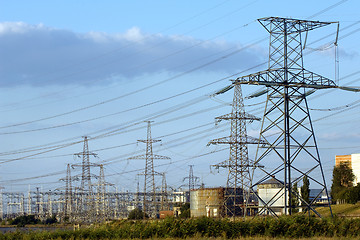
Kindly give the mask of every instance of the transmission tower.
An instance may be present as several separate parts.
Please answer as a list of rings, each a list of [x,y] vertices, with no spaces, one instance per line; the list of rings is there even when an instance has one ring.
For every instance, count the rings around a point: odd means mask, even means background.
[[[240,85],[236,84],[234,90],[234,94],[231,113],[215,118],[219,121],[224,120],[231,120],[231,125],[230,136],[212,140],[209,144],[230,144],[230,155],[228,160],[214,166],[217,168],[228,168],[228,175],[226,188],[224,192],[224,201],[225,215],[229,217],[232,216],[246,215],[246,207],[248,203],[250,194],[249,193],[251,182],[250,169],[253,165],[253,163],[249,161],[247,144],[257,144],[259,140],[247,135],[246,126],[246,121],[261,120],[258,118],[245,112],[241,89]]]
[[[328,195],[326,184],[307,101],[306,97],[311,91],[307,92],[306,88],[314,89],[334,88],[338,87],[333,81],[303,68],[303,47],[302,43],[304,35],[307,36],[308,31],[329,25],[333,22],[324,22],[275,17],[257,19],[263,27],[270,33],[269,62],[267,70],[237,78],[233,83],[237,85],[242,84],[263,85],[267,86],[267,98],[259,139],[267,144],[258,144],[255,162],[256,165],[261,164],[267,167],[263,169],[255,168],[256,182],[254,177],[251,187],[253,192],[267,182],[274,181],[283,187],[272,197],[257,195],[259,202],[259,214],[266,214],[277,215],[273,207],[283,200],[283,214],[291,214],[295,207],[292,202],[294,198],[311,211],[320,216],[313,206],[320,194],[315,199],[308,202],[304,200],[293,186],[307,176],[311,183],[313,188],[320,188]],[[330,202],[329,207],[331,213]]]
[[[72,185],[71,172],[71,168],[69,163],[67,166],[67,173],[65,181],[66,181],[65,192],[65,217],[67,217],[69,218],[72,214],[73,201],[72,192]]]
[[[152,139],[151,134],[151,121],[147,121],[147,140],[137,140],[140,142],[146,143],[146,151],[145,155],[134,156],[128,159],[146,159],[145,166],[145,172],[142,174],[145,176],[144,187],[143,207],[144,219],[147,213],[150,216],[154,216],[157,210],[156,197],[155,175],[162,175],[154,171],[154,159],[170,159],[169,157],[157,155],[153,154],[152,144],[162,140],[156,140]]]
[[[99,164],[91,163],[90,160],[90,156],[98,157],[96,156],[98,155],[89,151],[88,142],[88,136],[83,136],[84,140],[83,151],[74,155],[78,157],[82,157],[82,164],[73,164],[72,167],[81,167],[82,171],[81,178],[81,185],[79,190],[77,194],[80,199],[76,200],[78,202],[76,211],[84,221],[93,221],[95,217],[96,212],[95,205],[95,198],[93,190],[93,186],[91,180],[92,177],[97,177],[99,176],[92,175],[90,171],[91,167],[99,167]],[[77,177],[79,176],[75,176],[75,178]]]
[[[196,186],[200,186],[197,183],[199,179],[199,177],[194,176],[193,171],[193,166],[195,165],[189,165],[190,169],[189,167],[189,176],[184,178],[183,177],[183,181],[189,180],[188,181],[188,194],[186,200],[188,202],[190,202],[190,194],[191,190],[196,188]]]
[[[168,194],[167,190],[166,175],[164,171],[162,174],[161,172],[162,178],[161,195],[161,209],[162,211],[167,210],[169,210]]]
[[[93,166],[99,166],[96,164],[90,163],[90,156],[98,157],[96,156],[98,155],[89,151],[88,142],[88,137],[84,135],[84,141],[83,152],[75,154],[76,156],[81,157],[82,155],[82,166],[81,164],[82,169],[81,182],[81,187],[82,191],[87,192],[91,196],[93,191],[92,187],[91,178],[90,168]]]

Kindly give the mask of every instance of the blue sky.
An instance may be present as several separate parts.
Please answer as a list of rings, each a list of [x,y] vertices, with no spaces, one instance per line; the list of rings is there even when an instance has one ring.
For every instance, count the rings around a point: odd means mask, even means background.
[[[315,20],[340,22],[339,47],[340,85],[360,86],[358,70],[359,62],[359,2],[354,0],[342,1],[272,1],[259,0],[255,1],[163,1],[0,1],[0,113],[0,160],[0,183],[9,191],[26,190],[30,183],[32,187],[41,186],[45,190],[60,188],[64,183],[57,180],[65,176],[67,163],[80,163],[72,154],[82,151],[81,136],[90,136],[89,148],[100,156],[92,161],[105,163],[105,172],[108,181],[116,184],[119,189],[135,190],[137,174],[142,172],[145,163],[141,160],[127,160],[132,156],[144,153],[145,146],[136,140],[146,138],[146,125],[142,120],[154,120],[152,132],[154,138],[162,138],[162,142],[153,146],[156,154],[169,156],[172,160],[161,160],[155,163],[157,172],[167,172],[167,183],[175,188],[183,184],[182,179],[187,176],[190,163],[194,166],[194,173],[208,186],[226,185],[226,171],[215,172],[210,170],[210,165],[223,161],[229,156],[225,146],[205,146],[210,139],[229,135],[229,125],[224,122],[215,127],[214,117],[230,112],[231,91],[215,99],[209,97],[213,92],[228,85],[230,78],[265,69],[268,52],[268,34],[255,19],[276,16]],[[328,185],[331,185],[331,174],[335,154],[348,154],[360,152],[359,111],[355,101],[359,99],[359,94],[337,90],[318,91],[309,98],[309,103]],[[337,24],[309,32],[304,65],[308,69],[332,79],[335,78],[334,42]],[[245,101],[248,111],[261,117],[263,105],[252,105],[263,102],[263,97]],[[249,135],[256,136],[261,126],[258,122],[248,126]],[[253,86],[243,86],[244,97],[259,89]],[[250,147],[249,155],[253,158],[255,149]]]

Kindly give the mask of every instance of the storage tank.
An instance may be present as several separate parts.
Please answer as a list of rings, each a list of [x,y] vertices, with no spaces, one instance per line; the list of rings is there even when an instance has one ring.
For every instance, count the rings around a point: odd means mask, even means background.
[[[190,207],[191,217],[199,217],[203,216],[212,217],[220,217],[222,214],[223,208],[224,192],[224,188],[203,188],[199,189],[191,190],[190,197]]]

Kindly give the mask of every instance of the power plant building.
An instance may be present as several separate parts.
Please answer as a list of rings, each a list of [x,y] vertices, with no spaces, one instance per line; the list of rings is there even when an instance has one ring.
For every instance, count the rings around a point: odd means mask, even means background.
[[[264,202],[278,215],[284,214],[285,199],[284,188],[284,184],[272,178],[258,185],[257,190],[259,197],[265,202],[259,201],[259,208],[265,207]],[[270,214],[267,212],[262,212],[259,210],[261,215],[262,214]]]
[[[241,188],[237,188],[235,193],[234,188],[217,187],[219,188],[205,188],[195,189],[191,190],[190,195],[190,209],[191,217],[199,217],[203,216],[212,217],[222,217],[226,216],[226,209],[231,209],[236,216],[243,216],[243,210],[244,204],[243,192]],[[248,209],[247,214],[248,215],[254,214],[254,208],[251,213],[250,209]],[[231,197],[225,204],[225,197],[227,195]],[[248,205],[254,206],[253,201]]]
[[[190,209],[191,217],[199,217],[203,216],[212,217],[220,217],[223,210],[224,194],[224,188],[203,188],[201,189],[191,190],[190,197]]]

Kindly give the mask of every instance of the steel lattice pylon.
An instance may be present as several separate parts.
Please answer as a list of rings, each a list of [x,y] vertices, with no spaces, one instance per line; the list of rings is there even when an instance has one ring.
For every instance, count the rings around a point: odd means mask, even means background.
[[[152,139],[151,134],[151,121],[147,121],[147,140],[137,140],[140,142],[146,143],[146,154],[144,155],[135,156],[128,159],[146,159],[145,168],[145,172],[142,174],[145,176],[144,187],[143,207],[144,219],[147,213],[149,216],[153,217],[157,211],[156,191],[155,180],[155,175],[163,175],[154,171],[154,159],[170,159],[169,157],[157,155],[153,154],[152,143],[158,142],[162,140],[156,140]]]
[[[293,187],[306,176],[310,180],[312,188],[319,188],[326,193],[328,201],[328,194],[324,175],[306,98],[307,96],[306,88],[318,89],[329,88],[337,88],[336,84],[331,80],[304,69],[303,64],[303,58],[302,33],[331,24],[331,22],[323,22],[274,17],[257,19],[270,34],[269,61],[269,66],[268,70],[237,78],[233,83],[241,84],[265,85],[268,89],[267,99],[259,139],[267,144],[259,144],[254,165],[262,164],[266,168],[255,168],[255,175],[258,179],[251,184],[251,190],[256,193],[259,200],[259,214],[268,214],[277,215],[275,208],[280,207],[283,214],[290,214],[298,206],[293,206],[292,199],[296,199],[305,208],[320,216],[313,206],[320,194],[310,201],[305,201]],[[261,188],[270,181],[282,187],[271,196],[260,194]],[[328,205],[331,213],[330,202]]]
[[[231,120],[231,129],[230,136],[213,140],[208,143],[211,144],[230,144],[230,155],[228,160],[214,166],[217,168],[221,167],[229,169],[226,189],[224,192],[224,200],[225,216],[233,216],[246,215],[246,207],[248,203],[251,178],[250,173],[250,166],[254,165],[250,162],[248,156],[248,149],[247,144],[258,144],[258,140],[247,135],[246,126],[246,121],[260,120],[260,119],[245,112],[241,89],[241,85],[236,84],[234,90],[234,94],[232,108],[232,113],[215,118],[219,121],[224,120]]]
[[[80,197],[77,200],[77,206],[75,210],[80,217],[87,221],[92,221],[96,214],[96,206],[95,201],[94,190],[93,185],[91,179],[96,176],[90,172],[91,167],[99,167],[99,164],[93,163],[90,162],[90,156],[97,157],[97,154],[89,151],[88,142],[88,136],[83,136],[84,140],[83,151],[79,153],[73,154],[78,157],[82,157],[82,164],[73,164],[72,167],[81,167],[82,171],[81,178],[81,185],[76,194]],[[79,176],[74,176],[74,180],[79,178]]]
[[[194,176],[193,171],[193,166],[195,165],[189,165],[189,174],[188,176],[183,178],[183,182],[186,182],[184,181],[188,180],[188,185],[185,184],[181,185],[181,187],[186,186],[188,186],[188,194],[186,194],[186,202],[190,202],[190,196],[191,190],[195,189],[195,188],[200,185],[198,184],[197,183],[200,177]]]
[[[72,187],[71,169],[70,164],[69,163],[67,166],[67,172],[65,180],[66,184],[65,191],[65,207],[64,211],[65,217],[68,217],[68,219],[70,214],[71,216],[73,204]]]

